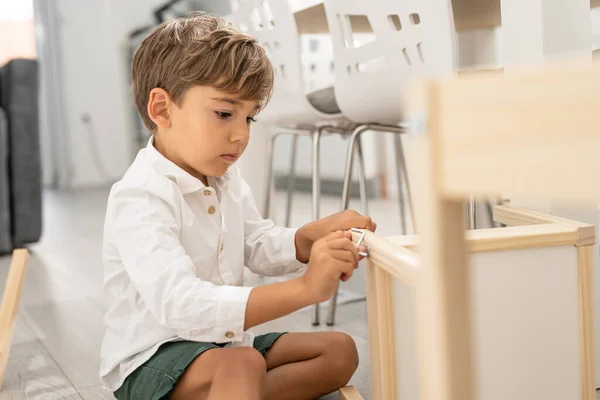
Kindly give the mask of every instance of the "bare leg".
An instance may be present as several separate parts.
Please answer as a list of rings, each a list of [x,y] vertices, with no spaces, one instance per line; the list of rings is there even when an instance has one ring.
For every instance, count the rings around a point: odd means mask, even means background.
[[[358,356],[355,344],[351,336],[338,332],[315,332],[313,333],[289,333],[278,339],[267,353],[266,359],[268,374],[267,372],[264,400],[311,400],[335,391],[347,384],[358,366]]]
[[[228,400],[232,399],[249,400],[259,400],[263,398],[266,373],[266,363],[264,357],[257,351],[250,347],[239,347],[235,348],[222,348],[209,350],[202,354],[190,364],[178,382],[170,398],[172,400]]]

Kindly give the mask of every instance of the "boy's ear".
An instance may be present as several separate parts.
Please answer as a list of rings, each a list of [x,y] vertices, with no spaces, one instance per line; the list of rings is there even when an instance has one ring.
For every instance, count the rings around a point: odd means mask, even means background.
[[[169,128],[171,124],[171,113],[170,109],[172,100],[168,93],[164,89],[158,88],[153,88],[150,93],[147,108],[148,117],[159,127],[164,128]]]

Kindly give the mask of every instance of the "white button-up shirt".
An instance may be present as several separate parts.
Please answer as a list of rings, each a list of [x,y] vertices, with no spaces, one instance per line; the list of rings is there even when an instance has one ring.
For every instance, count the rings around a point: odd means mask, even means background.
[[[277,227],[271,220],[264,220],[257,210],[249,188],[234,165],[223,178],[210,179],[208,187],[164,157],[152,146],[152,138],[147,147],[140,152],[122,180],[114,185],[109,195],[104,232],[103,261],[105,270],[104,294],[108,309],[105,319],[106,331],[101,352],[100,377],[106,387],[113,391],[119,388],[127,376],[152,356],[163,342],[182,340],[252,345],[253,335],[244,331],[246,306],[251,288],[242,286],[244,265],[257,274],[276,276],[298,271],[304,265],[296,260],[294,235],[297,230]]]

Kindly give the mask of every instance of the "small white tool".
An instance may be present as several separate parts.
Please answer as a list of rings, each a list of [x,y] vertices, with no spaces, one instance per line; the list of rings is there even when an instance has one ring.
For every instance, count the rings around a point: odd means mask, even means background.
[[[357,247],[360,247],[365,238],[366,232],[367,231],[356,228],[351,228],[351,231],[359,233],[361,233],[361,235],[357,242]],[[359,255],[366,257],[369,255],[368,251],[368,247],[366,252],[363,252],[359,251]]]

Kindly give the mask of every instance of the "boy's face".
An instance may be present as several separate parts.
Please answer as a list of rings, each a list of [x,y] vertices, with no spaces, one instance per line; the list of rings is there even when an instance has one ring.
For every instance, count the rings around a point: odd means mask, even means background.
[[[248,144],[250,125],[259,110],[259,102],[243,100],[209,86],[194,86],[187,91],[178,107],[163,89],[152,89],[148,106],[149,115],[157,125],[157,131],[155,137],[155,146],[164,156],[207,184],[206,176],[216,177],[223,176],[227,170],[242,154]]]

